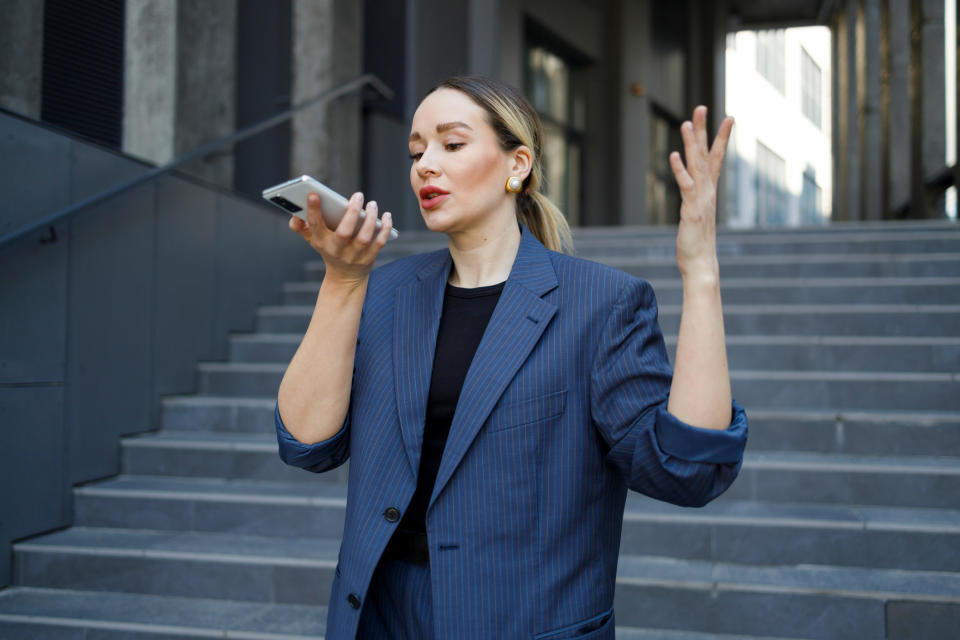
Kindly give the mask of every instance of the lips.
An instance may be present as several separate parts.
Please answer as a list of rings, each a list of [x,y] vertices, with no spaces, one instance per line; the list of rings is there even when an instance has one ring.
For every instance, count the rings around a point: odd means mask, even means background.
[[[446,199],[449,194],[450,193],[438,187],[432,185],[428,185],[423,187],[419,190],[419,194],[421,205],[424,209],[430,209],[438,206]]]

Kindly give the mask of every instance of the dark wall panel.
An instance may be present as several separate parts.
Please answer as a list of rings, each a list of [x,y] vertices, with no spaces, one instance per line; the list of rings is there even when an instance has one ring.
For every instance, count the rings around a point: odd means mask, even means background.
[[[10,542],[72,524],[72,485],[116,474],[119,470],[120,435],[153,429],[161,394],[189,392],[194,386],[196,361],[226,358],[228,332],[252,330],[257,305],[279,303],[281,282],[299,278],[303,262],[318,255],[287,227],[288,216],[275,214],[267,205],[213,189],[176,174],[111,199],[56,227],[57,242],[43,243],[41,233],[0,250],[0,481],[7,491],[0,492],[0,587],[10,580]],[[62,207],[77,197],[94,193],[143,171],[143,164],[87,143],[72,141],[45,127],[0,112],[0,158],[17,157],[0,176],[15,208],[0,208],[0,221],[19,226]]]
[[[426,92],[439,81],[449,76],[466,73],[468,69],[468,51],[469,35],[467,27],[469,10],[467,0],[416,0],[415,45],[415,65],[411,71],[416,74],[414,96],[409,96],[415,105],[421,100]]]
[[[70,234],[69,285],[66,394],[68,445],[72,457],[71,482],[79,482],[114,474],[118,472],[117,434],[149,430],[152,401],[152,339],[154,319],[154,186],[150,184],[105,202],[71,223]]]
[[[0,254],[0,334],[0,384],[40,384],[63,381],[65,362],[65,346],[67,231],[67,225],[58,225],[54,230],[58,242],[50,242],[39,233]]]
[[[216,272],[217,284],[216,295],[211,301],[217,312],[215,334],[222,337],[229,331],[253,331],[256,307],[262,304],[278,304],[280,300],[280,287],[270,287],[267,283],[276,281],[276,266],[285,262],[284,253],[278,246],[277,239],[280,223],[284,232],[300,242],[297,253],[302,256],[306,243],[286,226],[286,216],[265,216],[260,208],[241,199],[222,195],[216,201]],[[247,318],[247,322],[240,326],[230,319]]]
[[[4,488],[0,493],[0,587],[7,585],[11,574],[9,543],[20,538],[66,525],[70,516],[66,501],[69,485],[66,480],[67,464],[65,457],[63,425],[63,387],[57,386],[8,388],[0,386],[0,460],[0,485]]]
[[[290,0],[274,0],[270,2],[239,2],[237,8],[237,129],[243,128],[291,107],[292,13]],[[236,190],[258,197],[264,187],[288,179],[290,171],[291,127],[287,121],[236,145],[234,182]]]
[[[0,173],[0,187],[4,196],[3,206],[0,206],[0,234],[10,233],[47,214],[66,206],[70,201],[70,139],[37,127],[26,120],[0,113],[0,141],[3,161]]]
[[[214,318],[215,310],[212,304],[216,282],[214,273],[216,240],[216,192],[177,178],[165,177],[157,183],[156,257],[156,281],[154,349],[155,393],[161,395],[195,392],[195,366],[197,361],[213,359],[215,353]]]

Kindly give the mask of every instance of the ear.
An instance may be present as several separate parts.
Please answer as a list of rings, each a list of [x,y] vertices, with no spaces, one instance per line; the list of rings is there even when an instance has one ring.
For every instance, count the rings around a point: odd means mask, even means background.
[[[533,159],[531,150],[526,145],[521,145],[510,152],[510,171],[511,175],[515,175],[520,177],[525,180],[532,170],[532,161]]]

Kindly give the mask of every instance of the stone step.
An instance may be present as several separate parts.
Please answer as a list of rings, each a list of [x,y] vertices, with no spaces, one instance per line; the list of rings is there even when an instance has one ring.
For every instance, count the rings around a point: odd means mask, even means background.
[[[788,451],[766,451],[754,449],[751,436],[740,477],[727,495],[738,499],[816,502],[848,504],[960,508],[960,492],[953,492],[953,487],[960,488],[960,457],[823,454]],[[122,441],[123,467],[126,474],[242,480],[295,481],[307,472],[285,465],[279,459],[275,437],[267,431],[262,434],[228,434],[184,431],[151,433],[125,437]],[[348,472],[348,463],[328,473],[312,475],[315,482],[330,484],[344,483]],[[777,474],[788,476],[802,485],[794,486],[777,480]],[[902,488],[895,488],[898,482],[910,484]],[[920,494],[910,498],[910,490]],[[871,489],[871,483],[877,483],[877,490]]]
[[[748,407],[750,429],[749,444],[751,451],[797,451],[897,456],[960,456],[960,413],[920,411],[835,411],[808,409],[792,410],[765,410]],[[225,396],[170,396],[161,402],[162,431],[207,431],[229,433],[273,434],[276,397],[244,398]]]
[[[120,592],[41,588],[18,586],[0,591],[0,636],[5,640],[145,640],[230,638],[248,640],[322,640],[326,623],[327,605],[298,605]]]
[[[960,612],[960,574],[809,565],[765,567],[627,554],[619,557],[615,606],[618,624],[711,632],[768,635],[788,630],[801,637],[885,637],[884,609],[891,602],[947,605],[955,615]],[[190,534],[147,531],[122,531],[76,527],[13,545],[20,586],[222,599],[258,603],[322,605],[329,600],[329,589],[337,559],[338,543],[336,539],[249,536],[234,534]]]
[[[751,255],[725,256],[720,265],[721,279],[751,277],[933,277],[960,276],[960,257],[955,253],[919,253],[841,254],[817,255],[804,254],[788,255]],[[675,258],[648,258],[640,256],[620,256],[610,259],[598,259],[603,263],[645,279],[674,279],[680,277]],[[325,265],[320,259],[304,263],[303,276],[305,281],[320,281],[325,271]],[[378,257],[377,266],[389,263],[390,257]]]
[[[732,370],[730,374],[734,396],[746,407],[761,409],[779,408],[800,409],[812,407],[835,410],[925,410],[946,412],[960,410],[960,373],[871,372],[748,370]]]
[[[786,631],[799,637],[844,640],[856,638],[900,638],[919,637],[901,634],[919,628],[932,633],[921,637],[950,638],[960,622],[960,574],[940,572],[915,572],[819,566],[763,567],[639,556],[620,556],[615,604],[618,624],[676,628],[680,619],[685,620],[683,627],[691,631],[738,634],[766,634]]]
[[[761,564],[827,564],[908,569],[960,571],[960,504],[947,508],[898,507],[792,502],[789,497],[769,497],[764,501],[736,499],[734,495],[741,477],[725,495],[701,509],[679,508],[629,491],[624,516],[621,553],[650,553],[673,557]],[[173,530],[196,525],[198,531],[235,532],[244,515],[251,520],[241,532],[264,536],[281,529],[295,535],[311,535],[296,522],[303,518],[312,521],[317,510],[342,527],[346,505],[346,482],[331,483],[312,494],[303,487],[316,483],[297,481],[256,483],[248,480],[234,480],[227,485],[210,478],[156,477],[126,475],[76,490],[78,523],[92,528]],[[821,479],[808,475],[803,481],[823,484],[836,478]],[[273,521],[274,529],[260,526]],[[325,526],[328,535],[336,526]]]
[[[808,410],[765,410],[748,408],[749,428],[749,447],[752,452],[772,451],[879,456],[948,456],[960,458],[960,413],[915,412],[903,411],[861,411],[847,412]]]
[[[773,502],[799,502],[824,504],[863,505],[947,509],[960,509],[960,458],[936,458],[833,455],[786,452],[751,453],[748,448],[740,474],[721,499]]]
[[[908,507],[877,507],[732,500],[724,496],[699,509],[677,507],[630,491],[627,499],[620,550],[622,554],[643,554],[686,559],[756,565],[802,565],[809,564],[934,571],[960,572],[960,511],[951,509],[923,509]]]
[[[952,337],[960,336],[960,304],[928,304],[922,305],[900,304],[875,305],[853,304],[802,305],[724,304],[724,322],[727,335],[790,335]],[[312,305],[284,305],[280,306],[262,306],[257,310],[256,331],[266,333],[305,333],[314,308]],[[679,328],[681,307],[677,305],[661,304],[659,308],[659,323],[664,335],[676,334]]]
[[[74,527],[13,544],[16,584],[21,586],[221,599],[267,604],[325,605],[329,603],[331,585],[339,551],[338,538],[317,536],[298,538],[289,533],[279,535],[277,530],[270,536],[235,533],[208,533]]]
[[[85,527],[185,532],[232,533],[274,537],[280,531],[293,538],[338,538],[342,535],[346,500],[345,483],[327,480],[323,474],[313,474],[301,470],[298,480],[293,482],[120,475],[92,484],[74,488],[74,524]]]
[[[890,253],[956,253],[960,247],[960,226],[955,224],[941,228],[908,232],[870,231],[840,234],[825,229],[820,232],[798,233],[791,231],[780,233],[719,233],[717,243],[717,252],[721,262],[728,256],[789,255],[801,254],[814,255],[825,255],[841,253],[877,254]],[[589,259],[611,259],[617,256],[675,257],[676,230],[668,229],[658,233],[622,228],[612,228],[611,233],[579,236],[574,238],[574,254]],[[389,242],[379,254],[384,260],[445,248],[447,244],[445,236],[406,237],[402,242]]]
[[[799,409],[812,406],[823,409],[871,409],[951,411],[960,410],[960,373],[928,372],[855,372],[832,371],[731,370],[731,378],[734,396],[746,407]],[[203,394],[270,397],[276,394],[288,363],[207,362],[198,364],[199,392]]]
[[[326,606],[308,605],[260,604],[238,601],[143,594],[26,587],[13,587],[0,591],[0,637],[9,640],[127,640],[133,638],[184,638],[189,640],[214,637],[243,640],[323,640],[327,613]],[[617,626],[616,640],[796,640],[782,636],[750,636],[634,628]]]
[[[859,230],[849,233],[838,233],[833,227],[802,231],[761,232],[721,230],[717,235],[717,252],[721,257],[729,255],[771,255],[851,253],[948,253],[960,247],[960,226],[953,222],[938,228],[918,229]],[[673,255],[676,248],[676,228],[652,229],[647,228],[611,227],[605,230],[585,234],[579,233],[574,236],[574,254],[586,257],[593,255]],[[447,244],[446,236],[439,234],[413,235],[408,232],[400,242],[388,242],[380,254],[386,257],[402,256],[445,248]]]
[[[725,304],[960,304],[960,277],[887,278],[843,278],[839,277],[795,278],[746,277],[722,279],[722,297]],[[307,281],[283,284],[283,303],[290,305],[315,305],[320,283]],[[678,304],[682,303],[682,281],[677,279],[651,281],[659,305]]]
[[[726,340],[728,360],[732,368],[749,369],[762,369],[858,371],[886,371],[949,372],[960,371],[960,337],[852,336],[778,336],[730,335]],[[290,363],[302,340],[302,334],[290,333],[231,334],[229,341],[229,361],[236,362]],[[671,362],[675,361],[676,335],[669,335],[665,337]]]

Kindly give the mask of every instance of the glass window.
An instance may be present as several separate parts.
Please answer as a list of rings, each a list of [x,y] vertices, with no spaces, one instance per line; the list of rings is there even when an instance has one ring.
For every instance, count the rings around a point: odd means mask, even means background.
[[[762,226],[784,226],[787,222],[787,202],[785,184],[785,160],[758,140],[757,148],[756,184],[757,202],[757,225]]]
[[[821,207],[822,191],[816,181],[816,173],[813,167],[808,166],[803,175],[803,184],[800,202],[800,210],[801,224],[817,224],[822,222],[821,211]]]
[[[544,127],[543,154],[543,178],[542,192],[558,206],[573,227],[580,223],[583,131],[586,123],[586,96],[581,76],[576,67],[556,53],[543,46],[535,45],[527,48],[526,83],[526,95],[539,114]]]
[[[819,128],[821,128],[821,110],[822,76],[820,67],[805,50],[801,48],[802,70],[801,76],[802,94],[802,110],[804,115]]]
[[[771,83],[780,93],[785,94],[785,41],[784,30],[757,31],[757,71]]]
[[[682,149],[682,139],[679,132],[680,123],[657,109],[651,111],[651,139],[650,162],[647,177],[647,210],[651,224],[676,224],[679,220],[679,210],[681,201],[679,189],[669,163],[669,154],[673,151]]]

